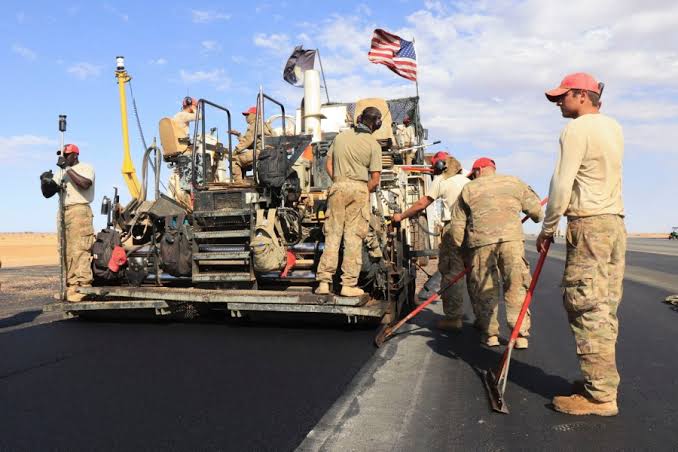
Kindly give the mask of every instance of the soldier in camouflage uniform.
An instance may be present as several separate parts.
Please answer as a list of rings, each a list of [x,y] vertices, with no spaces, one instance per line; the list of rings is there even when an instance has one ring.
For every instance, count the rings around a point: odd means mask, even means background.
[[[331,145],[328,153],[327,170],[333,182],[328,192],[328,203],[327,218],[324,225],[325,247],[319,264],[317,277],[319,282],[316,294],[326,294],[330,292],[329,286],[338,267],[339,248],[343,238],[344,249],[342,265],[342,296],[359,296],[364,293],[357,285],[362,262],[363,243],[368,233],[370,210],[369,194],[379,186],[382,167],[381,148],[372,133],[381,127],[381,115],[378,109],[368,106],[362,113],[355,128],[338,134]]]
[[[564,305],[575,341],[581,369],[584,379],[583,389],[569,396],[558,396],[553,399],[554,409],[567,414],[612,416],[618,414],[617,389],[620,381],[615,359],[618,324],[617,312],[622,296],[626,243],[622,194],[622,164],[624,148],[622,127],[613,119],[599,112],[602,87],[590,74],[577,73],[566,76],[560,86],[546,93],[547,98],[561,109],[563,117],[574,119],[561,132],[559,158],[551,181],[548,205],[542,229],[537,241],[537,250],[542,251],[547,241],[552,239],[562,214],[568,217],[566,238],[567,250],[565,269],[562,282]]]
[[[233,154],[233,167],[232,182],[237,183],[242,183],[245,172],[252,166],[254,156],[253,152],[256,114],[257,110],[256,107],[251,107],[242,113],[246,118],[248,126],[244,135],[236,131],[229,131],[229,133],[236,135],[240,140],[234,149]],[[272,131],[268,123],[264,122],[264,136],[272,136]],[[260,152],[262,143],[258,137],[257,147]]]
[[[508,327],[514,327],[531,280],[528,264],[524,257],[524,235],[519,212],[525,212],[534,222],[540,222],[544,216],[539,198],[531,188],[515,176],[497,175],[494,160],[482,158],[475,161],[471,175],[475,179],[464,186],[452,214],[451,230],[453,243],[458,247],[465,243],[471,253],[469,283],[469,292],[473,294],[479,316],[483,343],[489,346],[498,346],[499,325],[497,319],[500,280],[503,286]],[[520,335],[515,344],[515,348],[527,348],[530,325],[530,315],[529,310],[520,328]]]
[[[439,250],[438,270],[441,274],[441,287],[448,286],[455,276],[464,270],[465,266],[461,248],[453,245],[450,230],[451,211],[456,203],[462,189],[470,180],[463,174],[461,165],[457,159],[444,151],[439,151],[432,157],[431,162],[435,176],[427,195],[422,197],[401,214],[397,213],[393,215],[392,220],[398,222],[416,215],[423,211],[437,199],[442,199],[444,207],[442,218],[443,228]],[[466,288],[463,279],[442,292],[441,296],[445,318],[437,322],[436,326],[440,329],[454,331],[461,330],[463,315],[463,299]],[[471,305],[475,308],[473,301]]]

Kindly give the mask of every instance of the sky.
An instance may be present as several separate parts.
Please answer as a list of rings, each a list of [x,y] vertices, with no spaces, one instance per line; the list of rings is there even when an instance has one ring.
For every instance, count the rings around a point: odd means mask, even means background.
[[[353,102],[362,97],[394,98],[415,95],[415,84],[366,59],[372,31],[380,27],[417,43],[422,120],[431,141],[442,140],[429,151],[448,150],[467,167],[480,155],[495,158],[499,172],[519,176],[545,197],[557,155],[559,133],[568,121],[544,96],[544,91],[557,86],[566,73],[585,71],[606,83],[602,111],[620,121],[625,132],[624,197],[629,232],[663,232],[678,224],[678,7],[677,1],[569,0],[565,9],[562,2],[546,0],[502,1],[342,1],[162,2],[58,2],[5,0],[0,25],[0,52],[4,65],[0,75],[5,113],[0,124],[0,200],[5,216],[0,231],[54,231],[57,201],[40,196],[39,174],[54,167],[59,140],[57,115],[68,115],[66,141],[80,145],[81,159],[96,168],[96,196],[93,207],[98,228],[105,222],[98,212],[102,197],[120,186],[123,200],[129,199],[121,176],[122,146],[118,93],[114,75],[116,55],[125,56],[145,137],[149,144],[156,135],[159,118],[175,114],[186,94],[226,106],[234,112],[234,128],[245,129],[240,111],[254,104],[259,87],[294,111],[304,92],[282,81],[282,68],[295,45],[320,49],[331,101]],[[130,138],[135,165],[140,171],[143,148],[130,107]]]

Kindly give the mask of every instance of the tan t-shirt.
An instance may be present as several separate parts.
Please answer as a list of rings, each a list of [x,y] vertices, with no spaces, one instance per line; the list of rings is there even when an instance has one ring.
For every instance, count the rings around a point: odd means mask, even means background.
[[[64,202],[65,206],[80,204],[89,204],[94,200],[95,190],[95,175],[93,167],[88,164],[81,162],[69,168],[79,175],[88,179],[92,182],[89,188],[85,190],[81,189],[71,181],[65,169],[59,169],[55,175],[54,180],[57,184],[61,184],[63,179],[65,182],[65,197]]]
[[[444,175],[440,175],[434,178],[431,185],[427,196],[435,200],[440,199],[442,200],[444,207],[442,215],[442,221],[449,221],[451,218],[451,211],[456,203],[463,188],[470,180],[462,174],[457,174],[453,176],[445,178]]]
[[[549,198],[542,230],[548,236],[552,236],[562,215],[579,217],[607,214],[624,215],[622,195],[622,164],[624,149],[624,142],[622,128],[617,121],[603,114],[586,114],[573,120],[564,128],[560,138],[560,152],[550,186]]]
[[[333,175],[334,179],[342,177],[357,181],[367,182],[369,179],[369,172],[382,172],[382,162],[381,147],[371,133],[363,132],[357,133],[355,129],[351,129],[340,133],[336,136],[329,149],[328,156],[332,158],[333,166]]]
[[[178,128],[183,134],[182,138],[189,136],[189,123],[197,120],[197,112],[191,113],[182,110],[174,115],[173,119],[175,122]]]

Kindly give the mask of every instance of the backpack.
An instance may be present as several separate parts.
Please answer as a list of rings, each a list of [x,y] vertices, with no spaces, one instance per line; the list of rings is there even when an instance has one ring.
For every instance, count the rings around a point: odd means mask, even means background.
[[[183,224],[186,216],[182,214],[175,217],[169,216],[165,218],[165,231],[160,241],[160,256],[161,260],[160,267],[167,273],[175,277],[186,276],[191,276],[192,272],[192,231],[190,225]]]
[[[263,210],[257,211],[257,221],[255,229],[255,236],[250,245],[253,256],[253,265],[256,272],[265,272],[280,271],[285,267],[287,256],[286,250],[275,233],[276,209],[269,209],[267,217],[265,219]]]
[[[282,147],[268,148],[260,151],[257,161],[257,175],[260,186],[270,188],[281,188],[287,177],[288,167],[287,151]]]
[[[116,272],[111,271],[109,267],[109,263],[113,254],[114,248],[122,245],[119,232],[113,229],[103,229],[97,235],[94,243],[91,248],[92,258],[92,271],[95,279],[104,282],[112,282],[118,280],[122,274],[120,271]]]

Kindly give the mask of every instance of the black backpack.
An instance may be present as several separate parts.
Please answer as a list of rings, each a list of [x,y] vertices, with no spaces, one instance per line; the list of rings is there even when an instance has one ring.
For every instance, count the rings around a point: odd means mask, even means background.
[[[185,215],[180,215],[175,217],[169,216],[165,218],[165,231],[160,242],[161,269],[174,277],[191,276],[192,272],[192,233],[190,225],[184,225]],[[171,221],[176,218],[175,222]]]
[[[110,282],[117,281],[123,272],[112,272],[108,267],[114,248],[122,245],[119,232],[113,229],[103,229],[97,234],[95,242],[92,246],[91,251],[93,257],[92,264],[92,269],[94,278],[102,282]]]
[[[281,188],[287,177],[288,167],[287,151],[282,147],[277,147],[272,149],[265,149],[260,152],[257,161],[257,173],[259,184],[264,187],[273,188]]]

